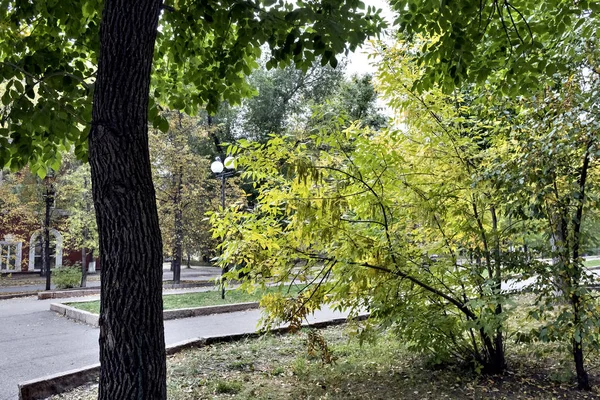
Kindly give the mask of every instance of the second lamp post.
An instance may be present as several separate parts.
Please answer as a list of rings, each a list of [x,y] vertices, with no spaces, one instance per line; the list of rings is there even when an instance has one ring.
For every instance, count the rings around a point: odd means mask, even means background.
[[[229,177],[234,176],[236,172],[234,158],[230,156],[225,158],[224,162],[222,162],[220,157],[216,157],[215,161],[211,165],[211,169],[214,174],[220,179],[221,183],[221,205],[223,212],[225,208],[225,180]],[[224,280],[225,279],[221,278],[221,298],[224,299],[225,297],[225,291]],[[222,275],[229,269],[226,267],[222,269]]]

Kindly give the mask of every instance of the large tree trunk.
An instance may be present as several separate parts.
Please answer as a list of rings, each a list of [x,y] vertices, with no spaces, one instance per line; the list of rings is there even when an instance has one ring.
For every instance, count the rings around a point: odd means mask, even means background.
[[[148,149],[147,115],[151,67],[161,5],[161,0],[105,0],[101,26],[100,50],[94,96],[92,124],[89,140],[89,155],[99,238],[99,249],[102,266],[100,326],[100,360],[101,364],[99,400],[166,400],[166,365],[162,305],[162,247]]]

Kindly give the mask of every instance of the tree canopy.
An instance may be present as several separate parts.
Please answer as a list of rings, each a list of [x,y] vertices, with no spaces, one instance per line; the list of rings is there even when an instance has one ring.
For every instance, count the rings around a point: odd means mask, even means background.
[[[357,0],[348,2],[335,1],[287,3],[282,1],[246,2],[232,1],[228,3],[183,1],[163,5],[153,64],[152,93],[149,116],[155,127],[166,129],[168,125],[159,113],[158,107],[164,105],[193,115],[204,105],[212,114],[223,100],[236,104],[253,91],[244,78],[256,68],[265,44],[269,50],[266,63],[269,68],[293,64],[306,71],[318,57],[323,64],[338,65],[337,54],[354,49],[368,37],[377,33],[385,25],[374,9]],[[74,144],[77,156],[85,160],[91,119],[91,102],[97,68],[101,3],[85,0],[65,3],[52,1],[32,2],[1,0],[0,7],[0,72],[3,86],[1,96],[3,109],[0,130],[0,165],[18,169],[29,163],[31,169],[43,176],[48,165],[58,169],[62,153]]]
[[[513,94],[526,94],[537,88],[540,81],[548,82],[556,72],[566,72],[571,59],[580,57],[589,37],[598,37],[598,23],[589,19],[597,21],[598,3],[593,1],[573,1],[555,0],[538,2],[530,0],[498,1],[478,1],[472,0],[450,1],[420,0],[391,0],[391,7],[398,14],[395,23],[403,36],[420,44],[415,53],[425,67],[424,74],[415,84],[416,88],[427,89],[439,84],[448,92],[463,82],[475,82],[482,84],[489,80],[495,82],[498,90]]]

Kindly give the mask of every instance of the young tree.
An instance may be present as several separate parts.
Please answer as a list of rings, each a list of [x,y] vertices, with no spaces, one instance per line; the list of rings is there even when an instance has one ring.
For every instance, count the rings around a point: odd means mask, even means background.
[[[249,277],[246,285],[263,284],[273,277],[280,282],[297,280],[310,282],[297,298],[267,297],[263,301],[271,312],[272,321],[289,320],[296,326],[306,314],[327,303],[356,312],[367,307],[373,320],[394,329],[420,351],[429,352],[440,360],[453,355],[474,362],[488,372],[501,372],[506,368],[504,338],[507,298],[501,286],[507,270],[514,270],[523,263],[520,254],[509,251],[509,243],[520,239],[514,220],[510,221],[493,179],[485,179],[486,164],[492,155],[496,121],[465,95],[446,96],[439,87],[420,95],[411,88],[422,72],[405,48],[398,46],[387,50],[379,75],[379,89],[395,113],[397,125],[381,131],[361,127],[361,120],[352,125],[343,118],[315,118],[323,125],[311,126],[308,134],[273,139],[266,145],[241,142],[240,164],[248,169],[245,176],[260,184],[256,208],[251,212],[233,212],[213,217],[217,235],[224,239],[223,263],[246,265],[242,270]]]
[[[591,386],[584,364],[586,347],[597,349],[600,345],[596,334],[600,325],[593,294],[587,288],[593,283],[593,276],[587,272],[583,264],[582,252],[585,223],[591,213],[597,212],[598,164],[594,155],[598,152],[597,121],[600,115],[596,106],[597,96],[588,86],[582,75],[590,73],[581,70],[558,83],[553,89],[548,88],[540,97],[524,103],[518,124],[499,155],[498,162],[506,170],[504,186],[518,199],[521,205],[520,212],[543,222],[543,232],[550,238],[552,263],[532,270],[523,277],[536,276],[538,293],[537,305],[539,309],[533,314],[538,320],[555,308],[557,295],[565,300],[571,308],[558,306],[560,316],[545,321],[539,333],[541,340],[567,339],[571,344],[579,389],[589,390]],[[589,76],[595,81],[598,77]]]
[[[590,383],[584,364],[586,348],[597,349],[599,345],[596,334],[600,322],[588,286],[594,281],[584,267],[582,254],[589,218],[597,212],[597,166],[595,154],[598,150],[597,134],[599,111],[597,105],[599,94],[596,88],[600,76],[597,28],[597,17],[592,14],[580,20],[575,30],[562,33],[561,41],[551,49],[557,67],[531,95],[513,99],[512,108],[501,111],[505,125],[512,127],[505,139],[497,148],[497,160],[491,165],[491,172],[500,178],[500,185],[505,191],[504,196],[512,206],[515,213],[537,221],[538,230],[548,238],[552,260],[549,265],[543,265],[523,271],[525,277],[536,276],[538,293],[537,304],[539,308],[533,315],[539,319],[556,307],[561,311],[559,317],[546,320],[539,332],[541,340],[565,340],[570,342],[579,389],[590,390]],[[555,306],[557,294],[571,307]]]
[[[597,100],[598,62],[598,4],[587,2],[553,2],[533,3],[525,1],[498,3],[449,3],[437,8],[433,2],[409,1],[394,2],[395,8],[411,10],[401,17],[400,31],[419,48],[413,52],[425,66],[425,73],[411,87],[418,91],[425,91],[439,84],[448,92],[457,88],[464,91],[465,83],[477,82],[480,89],[485,86],[488,94],[487,103],[510,94],[509,103],[495,109],[499,122],[513,129],[506,129],[502,139],[494,147],[498,160],[489,164],[488,179],[494,176],[502,199],[510,216],[535,220],[538,238],[542,231],[552,239],[552,267],[530,263],[521,271],[526,277],[538,276],[541,293],[538,303],[543,312],[554,307],[556,293],[561,293],[571,306],[571,310],[562,309],[561,317],[556,322],[548,322],[540,333],[544,341],[569,335],[580,389],[589,389],[590,385],[584,366],[584,342],[596,348],[595,332],[598,324],[586,287],[590,280],[584,271],[581,258],[584,217],[589,212],[588,199],[593,183],[596,142],[594,132],[597,126],[597,111],[594,105]],[[424,13],[437,16],[422,23]],[[473,36],[483,37],[481,42],[472,41]]]

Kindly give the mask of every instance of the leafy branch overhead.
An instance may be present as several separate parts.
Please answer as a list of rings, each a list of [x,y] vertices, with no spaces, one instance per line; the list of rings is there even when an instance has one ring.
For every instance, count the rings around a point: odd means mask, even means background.
[[[494,82],[504,93],[517,94],[527,94],[534,90],[539,82],[552,79],[555,73],[568,71],[570,61],[565,61],[565,55],[572,60],[583,56],[582,47],[586,38],[598,36],[598,24],[586,23],[587,18],[595,15],[600,9],[598,1],[577,1],[553,0],[545,1],[523,0],[462,0],[458,1],[416,0],[391,0],[391,7],[398,13],[395,22],[404,38],[418,42],[424,38],[415,53],[425,67],[423,77],[414,84],[418,90],[426,90],[440,83],[448,92],[464,82],[479,83]]]
[[[234,104],[253,93],[245,79],[256,67],[264,45],[269,47],[267,66],[271,68],[293,64],[306,71],[317,58],[335,67],[338,62],[336,55],[353,50],[367,38],[380,32],[386,24],[372,7],[365,7],[361,1],[286,2],[260,1],[199,2],[190,0],[164,5],[155,47],[152,86],[153,102],[150,107],[150,120],[156,127],[165,127],[156,107],[166,107],[194,114],[203,106],[213,113],[223,99]],[[91,117],[91,105],[99,47],[99,27],[102,3],[94,0],[81,0],[70,2],[26,2],[11,0],[0,0],[0,97],[2,101],[0,132],[0,165],[18,169],[29,163],[31,168],[43,175],[47,167],[60,162],[60,154],[74,144],[77,156],[85,160]]]

